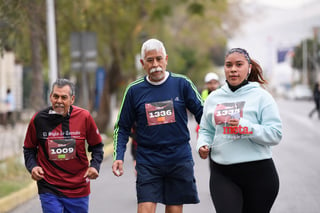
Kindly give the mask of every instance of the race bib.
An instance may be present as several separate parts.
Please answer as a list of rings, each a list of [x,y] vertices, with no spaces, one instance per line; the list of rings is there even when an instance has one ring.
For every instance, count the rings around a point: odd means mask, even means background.
[[[146,103],[145,105],[147,121],[149,126],[158,125],[162,124],[173,123],[176,121],[175,118],[173,103],[172,99],[167,101],[156,102],[150,103]]]
[[[215,109],[214,116],[216,125],[228,123],[228,122],[230,118],[239,119],[242,117],[243,117],[243,110],[245,103],[246,102],[237,102],[233,103],[227,103],[217,104],[216,108]]]
[[[52,160],[69,160],[75,158],[76,154],[76,143],[75,139],[71,138],[72,139],[58,139],[60,140],[50,139],[48,141],[48,149],[49,159]]]

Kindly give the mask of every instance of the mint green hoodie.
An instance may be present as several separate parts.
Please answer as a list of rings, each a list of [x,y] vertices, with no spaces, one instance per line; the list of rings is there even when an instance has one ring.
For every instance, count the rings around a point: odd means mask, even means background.
[[[211,159],[217,163],[226,165],[231,164],[267,159],[272,157],[270,146],[278,144],[282,137],[282,125],[277,106],[272,96],[256,82],[249,82],[249,84],[245,85],[233,92],[229,88],[227,84],[210,94],[206,100],[200,125],[199,136],[197,142],[197,151],[202,146],[207,145],[212,148],[211,155]],[[241,119],[237,129],[228,128],[227,122],[231,117]]]

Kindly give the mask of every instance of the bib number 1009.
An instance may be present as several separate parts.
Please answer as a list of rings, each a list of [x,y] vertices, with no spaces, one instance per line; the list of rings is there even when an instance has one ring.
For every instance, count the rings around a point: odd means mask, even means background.
[[[62,148],[58,147],[56,148],[51,148],[51,153],[52,155],[63,154],[69,154],[74,152],[74,148],[72,147],[67,148],[67,147]]]

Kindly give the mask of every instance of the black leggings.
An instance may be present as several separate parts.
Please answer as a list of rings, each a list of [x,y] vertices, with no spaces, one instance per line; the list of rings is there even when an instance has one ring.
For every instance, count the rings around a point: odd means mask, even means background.
[[[229,165],[221,165],[216,163],[211,160],[210,165],[211,169],[210,182],[210,193],[217,213],[266,213],[270,212],[272,206],[277,196],[279,189],[279,180],[277,172],[272,159]]]

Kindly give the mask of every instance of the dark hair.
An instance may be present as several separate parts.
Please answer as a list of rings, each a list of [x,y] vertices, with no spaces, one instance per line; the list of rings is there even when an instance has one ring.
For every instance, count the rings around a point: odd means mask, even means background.
[[[253,82],[257,82],[263,85],[269,83],[264,79],[263,75],[263,71],[262,68],[255,60],[251,59],[248,53],[245,49],[239,48],[231,48],[227,53],[225,57],[226,57],[235,52],[236,52],[243,55],[246,59],[248,62],[248,63],[252,65],[250,74],[249,75],[247,80]]]
[[[61,88],[67,85],[68,86],[70,87],[70,96],[76,95],[75,94],[75,86],[70,80],[61,78],[62,79],[58,79],[53,83],[52,88],[52,89],[51,93],[56,85],[57,87]]]
[[[226,57],[235,52],[242,54],[247,60],[250,65],[251,61],[250,57],[248,53],[245,49],[239,48],[233,48],[231,49],[227,52],[227,53],[225,57]]]
[[[263,85],[263,84],[267,84],[268,83],[266,79],[264,79],[263,75],[263,71],[261,67],[256,61],[251,59],[252,69],[251,67],[251,72],[248,77],[248,81],[257,82]]]

